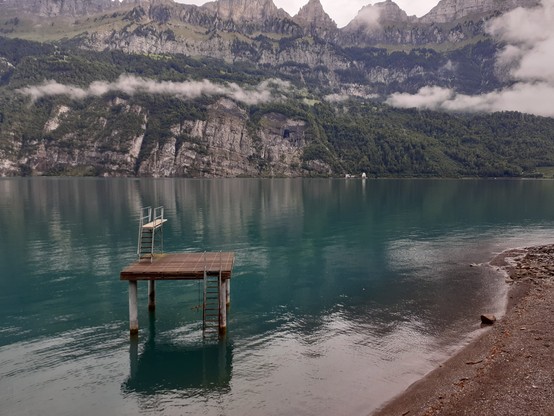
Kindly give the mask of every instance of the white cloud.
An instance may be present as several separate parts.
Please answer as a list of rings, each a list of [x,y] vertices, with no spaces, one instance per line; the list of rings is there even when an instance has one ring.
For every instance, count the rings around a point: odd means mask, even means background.
[[[16,90],[21,94],[29,96],[33,102],[45,96],[67,96],[76,100],[80,100],[90,97],[98,97],[110,92],[120,92],[130,95],[141,93],[156,95],[167,95],[185,99],[194,99],[203,96],[226,96],[240,102],[251,105],[270,102],[281,97],[282,93],[291,89],[291,83],[278,79],[272,79],[264,81],[254,87],[242,87],[235,83],[223,84],[216,84],[208,80],[198,81],[173,82],[169,81],[159,81],[128,75],[121,75],[115,82],[97,81],[90,84],[88,88],[83,88],[70,85],[65,85],[52,80],[36,86],[30,86]]]
[[[387,104],[399,108],[418,108],[439,111],[487,112],[508,111],[516,111],[543,116],[554,117],[554,107],[544,104],[554,102],[554,86],[547,83],[518,83],[508,88],[481,95],[474,96],[456,93],[453,89],[437,87],[424,87],[416,94],[394,93],[386,100]]]
[[[417,94],[393,94],[385,101],[392,106],[406,108],[421,108],[450,111],[488,112],[501,111],[517,111],[544,116],[554,117],[554,108],[551,104],[554,99],[554,0],[543,0],[540,7],[529,9],[517,8],[491,21],[487,28],[490,34],[507,45],[498,53],[496,62],[498,73],[514,83],[509,87],[482,95],[472,96],[457,93],[451,89],[436,87],[425,87],[419,90]]]
[[[357,27],[364,27],[368,31],[379,29],[381,25],[379,21],[382,9],[374,7],[365,7],[358,13],[354,21]]]
[[[449,100],[454,96],[454,90],[433,86],[428,86],[420,89],[417,94],[399,93],[392,94],[387,100],[386,103],[392,106],[402,108],[421,108],[434,110],[439,109],[442,103]]]

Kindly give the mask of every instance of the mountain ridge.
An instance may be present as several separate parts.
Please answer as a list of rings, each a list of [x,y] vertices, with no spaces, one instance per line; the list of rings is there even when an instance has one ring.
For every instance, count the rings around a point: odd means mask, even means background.
[[[435,7],[422,17],[410,16],[392,0],[386,0],[363,6],[355,17],[345,27],[357,20],[364,20],[369,10],[379,11],[381,21],[385,23],[449,23],[471,16],[476,16],[497,11],[503,12],[518,7],[532,7],[540,4],[540,0],[440,0]],[[313,24],[320,19],[317,23],[326,26],[332,23],[337,25],[324,9],[319,0],[310,0],[301,8],[301,12],[294,16],[289,15],[286,11],[277,7],[272,0],[215,0],[196,7],[202,10],[213,13],[217,19],[235,21],[236,23],[247,22],[263,19],[282,19],[297,20]],[[46,17],[62,16],[81,17],[130,5],[141,5],[145,7],[161,2],[157,0],[3,0],[0,3],[0,8],[8,8],[20,10]],[[186,7],[194,5],[175,3]],[[163,0],[173,4],[174,0]]]
[[[293,18],[269,0],[220,0],[205,7],[160,0],[122,3],[106,10],[104,1],[22,0],[22,5],[14,6],[16,0],[5,0],[0,7],[4,17],[0,32],[0,175],[194,176],[325,176],[364,171],[375,176],[517,176],[538,174],[536,168],[554,166],[553,121],[514,113],[485,116],[449,114],[391,108],[387,97],[409,97],[427,94],[482,96],[510,87],[510,80],[497,75],[497,56],[503,45],[484,31],[487,21],[501,12],[468,7],[461,11],[452,0],[443,0],[434,12],[438,16],[474,15],[448,23],[425,23],[408,15],[390,0],[362,8],[361,24],[339,29],[317,0],[310,0]],[[59,14],[46,19],[35,13]]]

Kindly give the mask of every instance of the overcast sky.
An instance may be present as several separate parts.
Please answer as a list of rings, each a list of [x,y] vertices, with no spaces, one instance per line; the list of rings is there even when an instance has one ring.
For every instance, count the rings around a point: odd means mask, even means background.
[[[335,21],[340,28],[349,23],[363,6],[378,2],[374,0],[344,0],[340,1],[334,0],[320,0],[325,10]],[[414,15],[421,16],[427,13],[433,7],[437,4],[439,0],[396,0],[395,2],[410,15]],[[292,16],[296,14],[300,8],[308,2],[308,0],[273,0],[277,6],[284,9]],[[207,0],[176,0],[182,3],[192,4],[203,5]]]

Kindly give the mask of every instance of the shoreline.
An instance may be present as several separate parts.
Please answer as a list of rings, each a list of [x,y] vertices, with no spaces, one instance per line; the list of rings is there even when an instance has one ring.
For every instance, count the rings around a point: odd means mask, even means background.
[[[506,282],[510,285],[505,313],[503,317],[454,355],[422,378],[411,385],[402,393],[373,412],[371,416],[485,415],[554,415],[554,244],[505,251],[494,258],[489,264],[507,272]],[[475,311],[476,320],[483,311]]]

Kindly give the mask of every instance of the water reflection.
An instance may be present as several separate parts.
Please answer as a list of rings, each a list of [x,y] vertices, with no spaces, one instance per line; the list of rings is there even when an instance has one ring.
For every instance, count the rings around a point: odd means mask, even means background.
[[[495,305],[505,283],[484,268],[468,265],[488,261],[494,252],[505,248],[550,241],[554,224],[554,181],[473,181],[288,179],[284,180],[235,179],[231,180],[22,178],[0,180],[0,317],[0,401],[7,414],[29,413],[60,414],[164,414],[241,415],[249,411],[253,414],[365,414],[429,367],[429,357],[461,341],[478,324],[481,311]],[[229,344],[202,344],[198,328],[199,312],[190,308],[200,303],[201,291],[195,286],[173,281],[160,285],[157,321],[151,320],[139,342],[128,344],[128,287],[117,278],[120,270],[135,258],[138,208],[144,205],[165,205],[168,221],[164,236],[165,251],[235,251],[237,260],[233,277],[233,306],[229,318]],[[71,400],[59,401],[59,394],[71,387]],[[146,307],[139,308],[139,322],[148,322]],[[146,305],[146,290],[139,290],[139,305]],[[45,402],[60,408],[43,413]],[[40,346],[39,354],[25,348],[28,344]],[[17,357],[17,345],[25,346]]]
[[[181,396],[193,396],[199,394],[198,390],[218,391],[222,393],[229,391],[232,374],[233,348],[231,343],[224,339],[219,340],[215,339],[194,345],[180,345],[158,338],[156,334],[156,324],[155,313],[150,313],[148,337],[140,353],[139,337],[131,337],[129,351],[130,374],[121,387],[123,393],[137,393],[141,395],[152,395],[174,391],[179,391]]]

